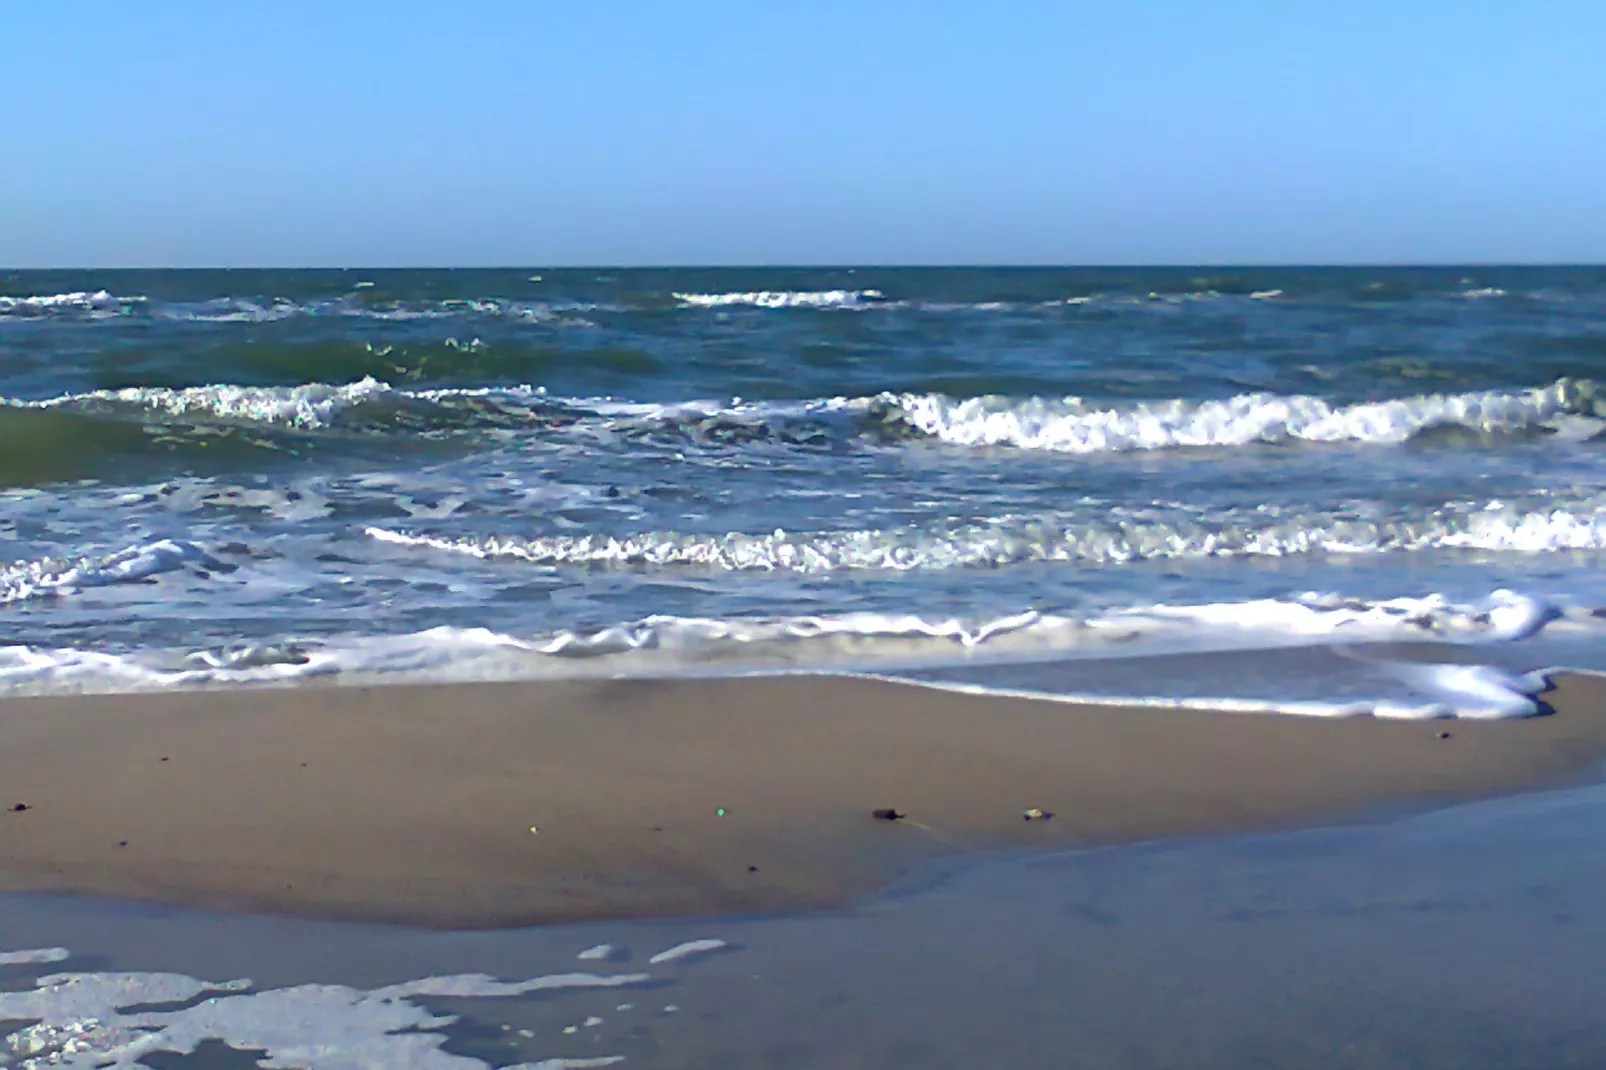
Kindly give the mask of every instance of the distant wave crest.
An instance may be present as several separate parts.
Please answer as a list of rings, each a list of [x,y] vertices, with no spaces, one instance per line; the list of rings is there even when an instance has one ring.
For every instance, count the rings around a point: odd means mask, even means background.
[[[768,291],[713,293],[675,293],[674,297],[685,307],[700,308],[715,308],[741,306],[769,309],[804,308],[827,309],[854,309],[874,306],[884,302],[884,295],[877,289],[859,290],[793,291]]]
[[[82,291],[30,296],[0,296],[0,317],[39,317],[68,314],[99,316],[114,315],[147,303],[144,296],[119,297],[103,289],[96,291]]]

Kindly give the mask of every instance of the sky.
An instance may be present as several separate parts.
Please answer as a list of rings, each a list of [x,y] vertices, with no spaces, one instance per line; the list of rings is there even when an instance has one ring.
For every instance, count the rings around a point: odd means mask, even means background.
[[[1606,5],[1594,0],[1349,0],[1040,0],[744,0],[548,0],[189,2],[7,3],[0,28],[0,266],[415,266],[759,264],[1165,264],[1606,262]]]

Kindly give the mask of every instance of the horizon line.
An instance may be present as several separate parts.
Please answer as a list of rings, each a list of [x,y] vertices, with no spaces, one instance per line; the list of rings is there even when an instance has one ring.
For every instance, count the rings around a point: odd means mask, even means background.
[[[1510,260],[1293,261],[1241,262],[1178,261],[1081,263],[1017,262],[842,262],[748,263],[726,262],[696,263],[524,263],[480,264],[316,265],[279,263],[220,265],[161,265],[139,264],[91,265],[0,266],[0,274],[10,275],[34,272],[191,271],[195,272],[264,271],[386,272],[393,271],[789,271],[976,270],[1324,270],[1371,269],[1606,268],[1605,259],[1597,261]]]

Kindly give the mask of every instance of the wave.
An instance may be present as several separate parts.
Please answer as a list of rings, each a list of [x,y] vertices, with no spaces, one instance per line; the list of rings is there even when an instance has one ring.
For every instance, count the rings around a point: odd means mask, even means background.
[[[906,310],[939,314],[973,312],[1009,312],[1092,302],[1094,297],[1059,300],[1000,300],[888,299],[882,291],[875,289],[848,290],[838,289],[817,291],[761,291],[710,293],[676,292],[671,295],[682,309],[709,309],[741,307],[775,310],[793,309]]]
[[[715,308],[741,306],[769,309],[803,308],[824,309],[856,309],[886,305],[882,292],[872,289],[859,290],[795,291],[768,291],[713,293],[673,293],[674,298],[684,307],[697,308]]]
[[[628,311],[627,306],[606,302],[562,299],[532,300],[488,297],[421,301],[386,300],[359,293],[307,300],[261,296],[227,296],[201,300],[155,301],[144,295],[120,296],[104,290],[28,296],[0,296],[0,318],[82,317],[96,319],[137,313],[156,321],[208,323],[270,323],[301,318],[359,319],[400,322],[474,318],[557,325],[591,325],[580,316],[590,312]]]
[[[140,581],[149,577],[197,566],[208,569],[227,568],[196,544],[180,540],[162,539],[121,549],[101,555],[80,556],[68,559],[46,558],[0,566],[0,605],[71,594],[87,589]]]
[[[1013,518],[952,528],[709,534],[658,532],[623,537],[603,535],[524,537],[512,535],[451,536],[368,526],[367,536],[392,545],[492,559],[518,560],[541,566],[642,567],[817,573],[845,571],[913,571],[996,567],[1035,562],[1068,562],[1098,565],[1150,560],[1288,556],[1306,554],[1381,554],[1441,549],[1531,553],[1606,550],[1606,502],[1582,503],[1574,509],[1551,506],[1527,509],[1500,502],[1447,505],[1424,516],[1370,520],[1326,512],[1296,514],[1272,524],[1228,515],[1210,523],[1109,519],[1067,522],[1052,518]]]
[[[705,618],[653,616],[605,627],[517,637],[482,628],[441,627],[400,635],[285,640],[195,651],[149,651],[127,654],[0,645],[0,693],[22,694],[290,684],[318,678],[348,684],[605,677],[742,671],[879,672],[920,680],[925,666],[961,667],[1121,658],[1137,671],[1119,674],[1127,682],[1145,679],[1144,659],[1197,651],[1264,651],[1339,642],[1367,662],[1366,644],[1416,640],[1473,645],[1528,637],[1571,614],[1531,598],[1502,591],[1479,603],[1455,603],[1438,596],[1370,601],[1315,594],[1284,600],[1113,609],[1081,617],[1034,610],[976,620],[868,612],[810,616]],[[1357,706],[1353,700],[1315,705],[1305,698],[1255,702],[1269,712],[1506,715],[1534,712],[1530,701],[1491,702],[1499,670],[1475,664],[1416,663],[1390,672],[1434,699],[1403,707]],[[1187,704],[1239,709],[1245,700],[1229,682]],[[1168,700],[1133,693],[1121,697],[1151,704]],[[1078,697],[1074,691],[1054,690],[1056,697]]]
[[[0,320],[57,317],[95,320],[134,315],[157,321],[211,324],[260,324],[307,318],[391,322],[486,320],[554,326],[594,326],[589,314],[659,313],[676,308],[689,311],[738,308],[774,310],[905,310],[937,314],[964,312],[1046,312],[1076,308],[1132,314],[1243,308],[1245,302],[1354,301],[1364,303],[1446,299],[1481,300],[1511,297],[1540,302],[1571,301],[1589,297],[1562,290],[1511,290],[1464,281],[1458,286],[1421,289],[1399,280],[1354,287],[1335,284],[1306,285],[1297,281],[1200,279],[1173,289],[1111,286],[1067,293],[1043,287],[1007,288],[983,295],[945,296],[939,292],[891,298],[878,288],[727,291],[638,291],[613,295],[525,297],[509,294],[444,298],[392,293],[369,282],[321,295],[229,294],[206,297],[119,295],[104,289],[28,295],[0,295]]]
[[[105,290],[26,296],[0,296],[0,317],[30,318],[69,314],[86,314],[101,316],[125,313],[148,302],[145,296],[120,297]]]
[[[931,394],[883,395],[879,400],[888,421],[900,422],[941,441],[968,446],[1002,446],[1070,453],[1098,453],[1304,441],[1399,444],[1438,428],[1457,427],[1485,433],[1558,432],[1581,438],[1606,428],[1606,393],[1595,381],[1561,379],[1551,385],[1518,392],[1493,391],[1427,395],[1339,406],[1317,397],[1251,393],[1220,400],[1192,401],[1180,399],[1116,407],[1087,404],[1078,398],[1017,400],[997,397],[959,399]],[[1588,417],[1583,425],[1555,421],[1570,416]]]
[[[601,311],[624,311],[623,306],[599,302],[554,300],[536,301],[495,298],[453,299],[426,302],[364,301],[349,296],[311,301],[266,298],[226,297],[198,302],[180,302],[157,306],[150,311],[154,319],[207,323],[267,323],[299,318],[341,318],[386,321],[411,321],[462,318],[502,319],[534,323],[589,325],[587,321],[572,318],[578,314]]]
[[[250,425],[300,431],[338,430],[383,433],[569,429],[607,435],[672,437],[725,445],[762,441],[815,445],[864,437],[924,437],[955,445],[1088,454],[1302,442],[1391,444],[1454,439],[1458,430],[1481,436],[1553,436],[1579,440],[1606,432],[1606,391],[1593,379],[1568,379],[1526,390],[1423,395],[1342,406],[1316,397],[1251,393],[1220,400],[1168,400],[1116,406],[1087,403],[1077,398],[957,397],[910,393],[773,402],[701,400],[659,404],[551,396],[542,387],[400,389],[367,375],[353,383],[274,386],[125,387],[30,400],[0,398],[0,409],[49,410],[93,417]]]
[[[429,405],[423,413],[407,412],[400,402],[340,410],[341,398],[320,399],[315,392],[309,396],[223,397],[213,406],[193,396],[165,398],[154,409],[132,399],[79,399],[68,405],[30,408],[0,401],[0,488],[41,487],[76,480],[139,480],[162,472],[202,476],[301,464],[328,451],[348,456],[393,457],[399,448],[410,455],[436,448],[431,437],[394,440],[393,433],[408,430],[428,432],[433,422],[445,418]],[[364,438],[310,439],[307,433],[342,426],[338,411],[345,411],[350,430]]]
[[[177,389],[137,387],[91,392],[54,400],[54,405],[68,404],[79,410],[124,407],[167,417],[202,416],[213,419],[308,429],[329,427],[336,413],[394,393],[388,386],[369,377],[353,383],[341,385],[314,384],[292,387],[260,387],[221,385]]]
[[[787,439],[801,441],[823,435],[819,421],[840,421],[867,410],[871,399],[829,399],[799,402],[692,401],[660,404],[621,401],[610,398],[571,398],[550,396],[542,387],[398,389],[368,375],[356,381],[342,384],[310,383],[297,386],[244,386],[224,384],[183,388],[132,387],[67,394],[38,400],[0,398],[0,411],[46,411],[76,416],[249,425],[299,431],[436,432],[585,426],[595,432],[646,436],[668,434],[715,440]]]

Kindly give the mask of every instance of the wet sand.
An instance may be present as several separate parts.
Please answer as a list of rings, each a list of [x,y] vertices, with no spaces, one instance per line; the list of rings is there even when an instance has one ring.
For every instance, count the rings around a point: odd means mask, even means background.
[[[1518,721],[1408,723],[1114,708],[961,694],[865,679],[797,677],[296,689],[5,700],[0,714],[0,890],[78,892],[230,909],[459,928],[625,917],[769,911],[834,905],[892,882],[918,864],[959,850],[1133,841],[1159,836],[1307,825],[1384,804],[1471,797],[1560,782],[1606,758],[1606,679],[1571,675],[1546,697],[1555,715]],[[875,808],[896,808],[907,820],[875,820]],[[1053,813],[1052,820],[1022,820],[1030,807]]]
[[[1606,784],[1474,802],[1360,825],[955,862],[918,887],[865,897],[846,910],[731,918],[613,920],[460,933],[185,909],[79,896],[0,894],[0,1033],[50,1015],[90,1049],[79,1060],[191,1070],[238,1070],[250,1066],[420,1066],[438,1044],[455,1056],[452,1067],[531,1066],[530,1060],[624,1058],[623,1067],[862,1068],[1097,1067],[1101,1070],[1236,1070],[1243,1067],[1583,1070],[1606,1066],[1606,988],[1598,983],[1606,926],[1599,844],[1606,829]],[[216,999],[176,1002],[173,975],[213,982]],[[455,994],[376,1001],[376,988],[396,985]],[[453,1017],[398,1032],[410,1006]],[[603,976],[610,987],[576,985],[575,973]],[[87,994],[110,987],[116,996],[100,1007]],[[244,994],[214,983],[250,977]],[[536,976],[560,983],[518,994]],[[513,990],[485,992],[486,975]]]

